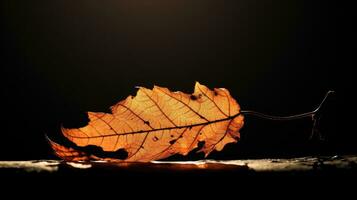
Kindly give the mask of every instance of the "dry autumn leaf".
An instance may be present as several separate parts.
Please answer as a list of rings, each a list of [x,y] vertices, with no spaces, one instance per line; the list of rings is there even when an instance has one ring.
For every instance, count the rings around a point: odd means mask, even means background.
[[[135,97],[131,96],[111,107],[112,113],[92,112],[87,112],[90,120],[87,126],[73,129],[62,128],[62,132],[65,137],[77,145],[77,148],[67,147],[50,141],[51,146],[59,157],[65,160],[77,161],[98,160],[132,161],[145,162],[163,159],[175,154],[187,155],[189,152],[198,147],[198,142],[205,142],[199,151],[204,152],[207,157],[213,150],[221,151],[226,144],[236,142],[240,136],[239,131],[242,127],[244,122],[243,116],[240,112],[240,107],[236,101],[232,98],[228,90],[221,88],[211,90],[205,86],[197,82],[193,94],[186,94],[182,92],[172,92],[166,88],[155,86],[152,90],[140,87]],[[106,152],[105,156],[88,151],[88,147],[94,147],[102,152]],[[121,159],[117,159],[116,153],[122,155]],[[112,156],[108,156],[110,152]]]

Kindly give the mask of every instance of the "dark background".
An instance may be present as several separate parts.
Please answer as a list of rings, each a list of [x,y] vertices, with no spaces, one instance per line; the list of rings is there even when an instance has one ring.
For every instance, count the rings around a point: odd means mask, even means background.
[[[114,1],[24,1],[20,3],[11,1],[1,3],[1,82],[2,115],[0,137],[0,160],[35,159],[54,158],[45,138],[45,134],[60,141],[58,129],[61,123],[67,126],[77,126],[85,121],[84,111],[105,111],[113,104],[131,94],[135,94],[137,85],[151,88],[154,84],[191,93],[196,80],[210,87],[223,87],[228,88],[244,110],[253,110],[276,115],[287,115],[311,111],[318,105],[327,91],[334,89],[336,93],[324,113],[320,128],[324,140],[309,139],[312,124],[310,119],[287,122],[274,122],[247,116],[245,127],[241,130],[242,140],[237,144],[227,146],[222,153],[214,153],[209,158],[224,159],[266,157],[284,157],[317,154],[347,154],[357,152],[353,133],[347,129],[346,109],[347,79],[341,76],[341,65],[337,55],[340,38],[337,15],[337,4],[333,1],[284,0],[264,1],[189,0],[128,0]],[[203,155],[190,155],[187,159],[200,159]]]

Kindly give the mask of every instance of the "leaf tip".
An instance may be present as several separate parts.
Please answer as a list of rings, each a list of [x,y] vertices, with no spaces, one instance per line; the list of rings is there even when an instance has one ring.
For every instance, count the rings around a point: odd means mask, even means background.
[[[141,86],[136,86],[133,88],[138,89],[144,88]]]
[[[155,85],[153,86],[153,90],[160,90],[165,89],[165,88]]]
[[[198,81],[195,82],[195,87],[203,85]]]
[[[44,135],[46,140],[50,145],[54,143],[56,144],[56,142],[55,142],[49,138],[50,137],[46,134]]]

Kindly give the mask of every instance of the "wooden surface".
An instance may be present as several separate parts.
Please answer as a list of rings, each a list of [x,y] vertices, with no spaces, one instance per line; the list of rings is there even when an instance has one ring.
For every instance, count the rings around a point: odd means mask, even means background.
[[[356,174],[357,164],[357,156],[353,155],[348,155],[344,156],[308,157],[285,159],[266,159],[244,160],[229,160],[225,161],[209,160],[174,162],[155,161],[150,163],[115,163],[99,162],[81,163],[67,162],[56,160],[9,161],[0,161],[0,176],[52,175],[79,175],[84,174],[118,176],[158,175],[166,174],[171,176],[180,175],[192,175],[196,174],[211,175],[223,174],[228,175],[235,175],[248,176],[266,174],[275,174],[294,175],[299,174],[303,175],[334,174]]]
[[[61,195],[68,199],[69,195],[76,194],[82,199],[93,198],[93,194],[98,199],[112,199],[112,197],[103,198],[103,195],[124,194],[128,193],[135,196],[143,196],[147,199],[157,199],[159,193],[160,198],[169,199],[174,195],[185,199],[188,194],[194,194],[196,199],[205,199],[204,195],[209,199],[226,199],[222,195],[237,196],[247,193],[251,195],[272,195],[274,199],[278,196],[285,198],[282,191],[292,194],[304,196],[316,194],[316,199],[323,199],[321,195],[337,194],[339,198],[344,199],[354,194],[357,175],[357,156],[349,155],[347,156],[309,157],[286,159],[269,159],[221,161],[205,160],[190,162],[164,162],[142,163],[102,163],[98,162],[86,163],[74,163],[55,160],[11,161],[0,161],[0,182],[2,186],[0,190],[1,194],[9,193],[12,197],[25,195],[26,197],[33,196],[35,200],[39,196],[48,197],[43,191],[57,196]],[[162,191],[169,193],[164,195]]]

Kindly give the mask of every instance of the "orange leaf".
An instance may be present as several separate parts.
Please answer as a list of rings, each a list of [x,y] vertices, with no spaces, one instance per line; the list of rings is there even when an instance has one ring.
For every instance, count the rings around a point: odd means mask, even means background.
[[[140,87],[135,97],[131,96],[111,107],[112,113],[92,112],[88,112],[89,120],[88,125],[81,128],[69,129],[62,127],[62,132],[65,137],[81,148],[69,148],[50,141],[52,147],[58,156],[65,160],[99,160],[103,159],[116,160],[147,162],[155,160],[163,159],[175,154],[187,155],[191,151],[197,147],[199,142],[204,142],[204,146],[199,150],[207,155],[214,150],[221,151],[226,144],[235,142],[240,138],[239,131],[243,124],[244,117],[240,113],[240,108],[238,104],[231,96],[228,90],[222,88],[211,90],[205,86],[197,82],[193,94],[187,94],[180,92],[172,92],[166,88],[155,86],[152,90]],[[99,148],[104,152],[112,152],[125,151],[125,158],[121,159],[116,159],[110,156],[92,154],[84,149],[89,146],[94,146]]]

